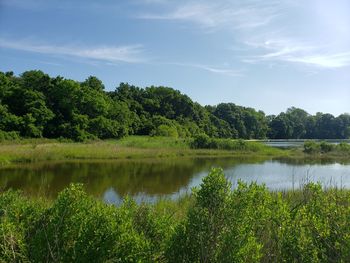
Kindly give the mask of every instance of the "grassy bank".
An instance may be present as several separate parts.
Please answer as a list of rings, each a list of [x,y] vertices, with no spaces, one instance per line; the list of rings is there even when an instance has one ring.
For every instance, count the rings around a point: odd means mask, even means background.
[[[255,156],[280,157],[290,155],[289,151],[281,150],[263,145],[257,142],[244,142],[244,147],[233,149],[194,149],[190,147],[191,143],[191,139],[180,139],[165,137],[132,136],[119,140],[94,141],[83,143],[43,139],[35,139],[12,141],[5,141],[0,144],[0,164],[6,164],[18,162],[28,162],[52,160],[91,159],[124,159],[178,157],[194,157],[229,156]]]
[[[86,195],[81,185],[73,185],[61,192],[56,200],[49,203],[41,200],[29,200],[17,192],[9,191],[0,194],[0,262],[92,262],[170,262],[347,262],[350,256],[350,191],[339,189],[322,190],[319,185],[309,184],[296,192],[278,193],[271,193],[264,186],[239,183],[236,189],[232,191],[221,170],[215,168],[203,181],[199,189],[195,190],[191,195],[176,201],[163,200],[153,204],[138,204],[127,198],[120,207],[105,204]]]

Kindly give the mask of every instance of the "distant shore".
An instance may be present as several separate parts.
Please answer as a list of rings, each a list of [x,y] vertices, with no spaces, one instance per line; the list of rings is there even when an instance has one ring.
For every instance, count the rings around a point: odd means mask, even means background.
[[[254,142],[248,142],[249,145],[260,145],[254,149],[240,150],[198,149],[190,149],[188,139],[163,137],[135,136],[131,136],[120,140],[100,140],[83,143],[45,139],[25,139],[13,141],[5,141],[0,144],[0,164],[3,165],[14,163],[43,161],[58,160],[109,159],[132,159],[155,158],[199,157],[246,157],[255,156],[278,157],[286,157],[291,154],[289,150],[283,150],[267,146]]]
[[[82,143],[49,139],[24,139],[12,141],[4,141],[0,143],[0,165],[4,165],[27,162],[63,160],[110,160],[160,158],[203,157],[254,157],[273,158],[310,159],[321,159],[350,160],[350,151],[345,151],[333,150],[327,153],[314,151],[308,154],[304,153],[303,148],[280,149],[266,145],[256,141],[244,141],[246,145],[245,149],[241,150],[211,149],[191,149],[189,139],[164,137],[136,136],[130,136],[119,140],[99,140]]]

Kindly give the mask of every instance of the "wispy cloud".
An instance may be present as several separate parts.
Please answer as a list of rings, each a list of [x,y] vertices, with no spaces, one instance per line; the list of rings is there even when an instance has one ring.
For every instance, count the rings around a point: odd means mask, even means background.
[[[226,67],[220,67],[209,65],[202,64],[182,63],[177,63],[173,62],[175,63],[165,63],[168,65],[173,65],[183,67],[188,67],[200,69],[211,73],[224,75],[234,77],[243,76],[243,71],[240,69],[234,69]]]
[[[311,65],[313,65],[324,68],[340,68],[350,66],[350,52],[345,52],[341,53],[318,55],[313,55],[301,57],[293,57],[287,58],[288,61],[293,62],[301,63]]]
[[[326,20],[312,13],[315,7],[312,3],[303,6],[303,1],[293,0],[269,0],[265,1],[259,0],[234,1],[230,0],[214,1],[205,0],[191,1],[179,1],[174,4],[168,4],[168,11],[142,14],[137,18],[155,20],[167,20],[194,23],[209,33],[220,29],[233,36],[238,46],[247,48],[245,54],[240,56],[242,62],[257,63],[289,63],[306,65],[312,67],[328,69],[346,67],[350,65],[349,58],[350,49],[336,46],[332,42],[345,40],[345,35],[350,35],[349,32],[335,38],[325,39],[326,33],[315,33],[314,26]],[[344,16],[338,19],[341,26],[346,25]],[[301,16],[302,21],[296,23],[294,15]],[[332,22],[336,17],[328,18]],[[311,27],[311,32],[304,28]],[[287,25],[293,21],[293,26]],[[323,12],[330,13],[324,8]],[[297,26],[296,30],[292,27]]]
[[[328,69],[335,68],[340,68],[350,66],[350,51],[341,52],[329,51],[330,47],[319,44],[313,44],[313,45],[300,41],[283,39],[268,40],[262,43],[246,42],[246,45],[253,47],[264,54],[247,57],[243,59],[243,62],[251,63],[255,63],[267,61],[278,62],[289,62],[302,64],[310,66],[315,66],[319,68],[324,68]]]
[[[143,4],[165,4],[169,3],[170,0],[134,0],[135,2]]]
[[[244,3],[239,1],[234,2],[225,0],[218,3],[211,1],[193,1],[184,3],[181,1],[167,13],[148,13],[137,16],[141,19],[166,20],[189,21],[197,24],[204,28],[214,29],[223,27],[228,28],[242,29],[257,28],[269,24],[274,18],[278,16],[277,10],[278,6],[275,1],[271,1],[267,4],[260,1],[252,0],[248,0]]]
[[[67,56],[72,57],[76,57],[93,60],[108,62],[113,63],[117,62],[136,63],[143,62],[146,60],[142,55],[143,52],[142,45],[111,46],[103,46],[87,47],[72,45],[64,45],[40,44],[27,41],[17,41],[0,38],[0,48],[12,49],[30,52],[53,55]]]

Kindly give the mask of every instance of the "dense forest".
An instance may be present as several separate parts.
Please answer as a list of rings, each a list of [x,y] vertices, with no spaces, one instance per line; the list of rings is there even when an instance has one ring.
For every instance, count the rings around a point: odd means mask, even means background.
[[[167,87],[154,87],[140,88],[122,82],[114,91],[105,91],[102,81],[92,75],[82,82],[75,81],[58,76],[53,78],[41,71],[33,70],[16,76],[11,72],[0,72],[0,139],[9,139],[23,137],[67,138],[79,141],[97,138],[103,139],[110,138],[119,138],[129,135],[140,135],[186,137],[193,137],[204,133],[211,137],[224,138],[261,139],[265,138],[278,139],[327,139],[335,138],[342,139],[350,137],[350,114],[342,114],[337,117],[330,114],[319,113],[312,115],[301,109],[292,107],[276,116],[266,116],[264,112],[247,107],[238,106],[233,103],[221,103],[215,106],[202,106],[178,91]]]

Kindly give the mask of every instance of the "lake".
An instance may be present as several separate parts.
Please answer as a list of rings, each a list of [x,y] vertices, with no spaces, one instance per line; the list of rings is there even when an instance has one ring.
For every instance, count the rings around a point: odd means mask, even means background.
[[[268,140],[261,140],[261,142],[268,146],[280,148],[291,148],[302,147],[306,141],[310,141],[305,139],[287,139],[289,140],[283,139],[270,139]],[[319,142],[325,141],[326,142],[332,144],[346,143],[350,143],[350,140],[348,139],[313,139],[312,141]]]
[[[110,203],[119,204],[125,195],[130,195],[138,201],[152,202],[162,197],[175,199],[184,194],[190,192],[191,188],[200,185],[202,178],[210,172],[211,167],[223,167],[226,176],[232,183],[234,187],[239,179],[248,182],[264,183],[270,190],[284,190],[297,189],[307,182],[321,182],[324,187],[334,186],[350,188],[350,164],[343,164],[326,161],[309,163],[304,160],[295,161],[231,158],[203,158],[185,159],[132,160],[116,161],[81,161],[49,162],[15,165],[0,169],[0,188],[4,190],[9,189],[21,189],[25,194],[35,196],[44,196],[48,198],[56,197],[57,193],[72,183],[84,183],[87,192]]]

